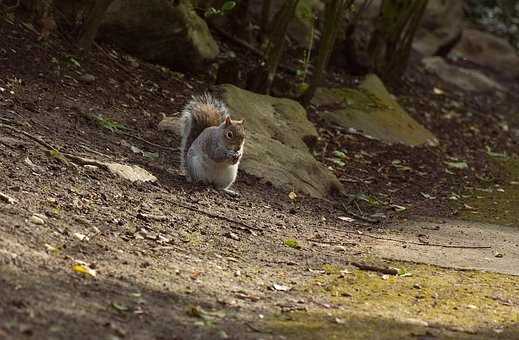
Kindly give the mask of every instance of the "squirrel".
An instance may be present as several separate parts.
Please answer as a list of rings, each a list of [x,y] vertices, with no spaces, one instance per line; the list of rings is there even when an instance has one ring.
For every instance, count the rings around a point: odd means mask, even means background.
[[[202,183],[208,185],[213,185],[216,189],[221,190],[233,195],[238,194],[230,189],[237,176],[239,163],[243,155],[244,139],[245,139],[244,120],[232,120],[227,107],[223,102],[206,93],[194,97],[186,104],[182,112],[181,131],[182,140],[181,149],[181,162],[185,171],[187,182]]]

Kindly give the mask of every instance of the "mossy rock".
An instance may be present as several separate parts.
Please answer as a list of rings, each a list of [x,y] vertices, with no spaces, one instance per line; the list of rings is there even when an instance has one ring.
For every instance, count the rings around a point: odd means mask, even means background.
[[[341,106],[341,108],[323,112],[319,115],[330,123],[346,128],[353,128],[376,139],[391,143],[401,143],[412,146],[427,144],[432,145],[438,145],[438,139],[428,130],[410,116],[389,93],[380,79],[375,75],[368,75],[357,89],[347,88],[319,88],[311,104],[318,106]]]
[[[276,187],[289,191],[299,191],[315,197],[325,197],[332,191],[342,191],[342,186],[335,176],[322,164],[314,158],[304,140],[317,138],[317,132],[315,128],[307,118],[307,113],[298,102],[283,98],[276,98],[247,91],[231,85],[222,85],[223,98],[233,114],[233,118],[245,119],[247,134],[244,157],[240,169],[251,175],[261,178],[263,181],[272,183]]]

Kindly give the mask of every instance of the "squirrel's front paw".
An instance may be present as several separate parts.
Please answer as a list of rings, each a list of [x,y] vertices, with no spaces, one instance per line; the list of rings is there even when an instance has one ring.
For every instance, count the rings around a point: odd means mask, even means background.
[[[232,164],[237,164],[239,161],[242,155],[241,156],[241,152],[235,152],[231,158]]]
[[[223,189],[224,192],[232,197],[237,198],[235,197],[240,197],[240,194],[238,192],[228,189]]]

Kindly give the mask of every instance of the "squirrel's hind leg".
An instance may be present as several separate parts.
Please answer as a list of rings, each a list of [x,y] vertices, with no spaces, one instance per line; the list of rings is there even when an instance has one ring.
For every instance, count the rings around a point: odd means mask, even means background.
[[[226,188],[221,190],[223,191],[223,192],[231,196],[232,197],[238,197],[241,195],[237,192]]]
[[[220,168],[217,174],[214,178],[213,182],[216,188],[222,190],[228,190],[233,184],[237,176],[238,169],[238,165],[234,164]]]

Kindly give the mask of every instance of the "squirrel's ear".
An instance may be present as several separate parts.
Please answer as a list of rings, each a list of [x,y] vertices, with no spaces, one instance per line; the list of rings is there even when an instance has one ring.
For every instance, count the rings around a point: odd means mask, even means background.
[[[231,125],[231,118],[230,116],[226,116],[225,121],[225,125],[227,126]]]

